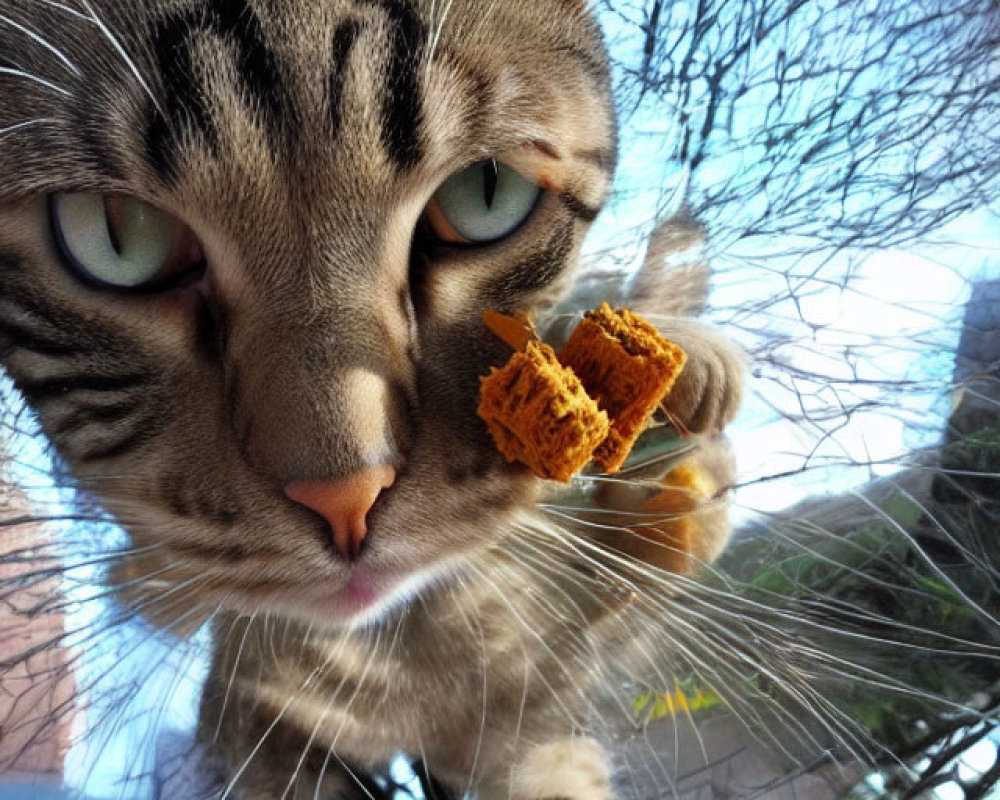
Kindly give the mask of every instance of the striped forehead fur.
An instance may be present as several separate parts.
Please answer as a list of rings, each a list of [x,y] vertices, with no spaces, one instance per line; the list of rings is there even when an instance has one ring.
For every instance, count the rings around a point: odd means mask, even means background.
[[[47,171],[30,163],[3,192],[15,192],[31,179],[34,165],[45,180],[70,172],[77,182],[130,183],[151,173],[166,185],[179,178],[191,153],[213,158],[234,135],[233,126],[250,124],[267,145],[268,158],[290,182],[313,171],[315,160],[344,149],[364,148],[356,160],[401,173],[428,159],[441,168],[459,158],[474,161],[473,147],[486,154],[543,136],[555,116],[579,115],[578,123],[591,117],[584,108],[571,109],[558,95],[577,98],[582,90],[602,103],[608,76],[590,18],[567,15],[563,0],[512,10],[502,3],[462,0],[445,3],[387,0],[345,0],[333,3],[250,3],[245,0],[123,3],[94,2],[89,14],[17,0],[9,10],[11,20],[26,28],[48,20],[45,48],[16,29],[0,25],[0,49],[12,64],[31,63],[34,81],[0,73],[0,130],[30,124],[34,136],[61,142]],[[613,154],[613,126],[605,126],[603,148]],[[0,166],[18,148],[16,140],[0,150]],[[366,57],[353,57],[360,41]],[[592,77],[589,87],[581,86],[581,75]],[[445,147],[450,139],[465,151]]]

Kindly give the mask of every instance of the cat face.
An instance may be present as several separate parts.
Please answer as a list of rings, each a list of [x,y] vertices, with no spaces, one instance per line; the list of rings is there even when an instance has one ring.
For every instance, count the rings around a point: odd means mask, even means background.
[[[3,364],[79,482],[120,518],[141,553],[118,576],[126,584],[175,586],[174,604],[272,610],[331,622],[377,614],[444,572],[458,558],[499,541],[517,508],[533,501],[538,482],[500,458],[475,412],[480,377],[510,354],[480,323],[483,310],[531,308],[550,300],[569,277],[583,234],[607,194],[616,149],[607,70],[599,32],[578,2],[500,3],[481,0],[247,3],[243,0],[44,3],[33,0],[0,0],[0,352]],[[329,522],[288,496],[287,487],[303,482],[339,482],[384,467],[395,479],[368,510],[364,553],[352,560],[334,546]]]

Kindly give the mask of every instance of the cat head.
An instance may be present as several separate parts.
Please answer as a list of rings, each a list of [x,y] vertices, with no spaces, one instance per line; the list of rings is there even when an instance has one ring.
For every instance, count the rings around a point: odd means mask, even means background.
[[[539,483],[521,468],[505,464],[475,413],[480,377],[510,354],[480,323],[483,310],[529,309],[551,301],[570,278],[582,237],[607,195],[616,154],[608,69],[599,31],[581,3],[567,0],[508,3],[480,0],[253,3],[246,0],[7,2],[0,10],[0,352],[3,364],[72,473],[120,519],[140,553],[122,569],[120,579],[139,586],[174,586],[173,603],[269,609],[332,622],[372,614],[404,599],[468,553],[496,543],[519,508],[534,501]],[[360,477],[370,496],[345,512],[328,512],[315,487],[354,486]],[[360,503],[365,528],[339,535],[320,513],[357,515]]]

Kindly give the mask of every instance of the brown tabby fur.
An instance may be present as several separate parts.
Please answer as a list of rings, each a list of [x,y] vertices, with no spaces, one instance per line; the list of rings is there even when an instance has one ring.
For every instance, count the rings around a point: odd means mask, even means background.
[[[125,599],[167,629],[183,631],[214,614],[215,663],[203,699],[201,738],[213,755],[219,784],[240,798],[311,797],[320,779],[323,797],[363,796],[352,776],[406,751],[455,793],[477,788],[483,797],[600,799],[614,796],[613,776],[589,730],[587,699],[602,676],[593,661],[627,635],[635,582],[617,584],[559,535],[549,535],[533,506],[547,487],[497,454],[475,412],[478,378],[507,354],[479,322],[483,310],[547,309],[570,283],[584,233],[609,193],[617,143],[608,72],[600,33],[581,2],[468,0],[129,0],[0,0],[0,356],[82,489],[97,496],[128,530],[138,553],[115,571]],[[152,294],[95,290],[62,265],[47,224],[46,197],[68,191],[131,195],[174,214],[195,230],[208,258],[207,276],[194,288]],[[441,182],[464,165],[495,155],[546,190],[529,220],[506,240],[480,248],[449,248],[426,242],[420,232],[422,211]],[[662,318],[663,331],[687,350],[690,361],[668,409],[694,432],[716,434],[734,413],[740,394],[740,358],[725,340],[688,319]],[[399,479],[370,512],[368,546],[358,563],[347,564],[332,551],[326,523],[281,493],[293,479],[336,479],[385,461],[399,468]],[[358,573],[384,591],[383,602],[358,614],[344,605],[342,587]],[[728,534],[723,517],[704,526],[703,557],[714,558]],[[634,301],[646,313],[677,308],[676,298],[650,296],[653,280]]]

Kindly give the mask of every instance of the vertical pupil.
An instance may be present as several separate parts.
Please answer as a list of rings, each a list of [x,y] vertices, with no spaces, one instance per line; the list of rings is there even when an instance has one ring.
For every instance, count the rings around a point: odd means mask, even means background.
[[[495,198],[498,183],[499,173],[498,165],[495,159],[491,159],[483,163],[484,189],[484,197],[485,203],[488,209],[492,209],[493,202]]]
[[[105,196],[103,200],[108,233],[111,244],[117,254],[121,257],[122,251],[119,230],[121,223],[121,212],[122,214],[121,202],[115,202],[112,198]]]

